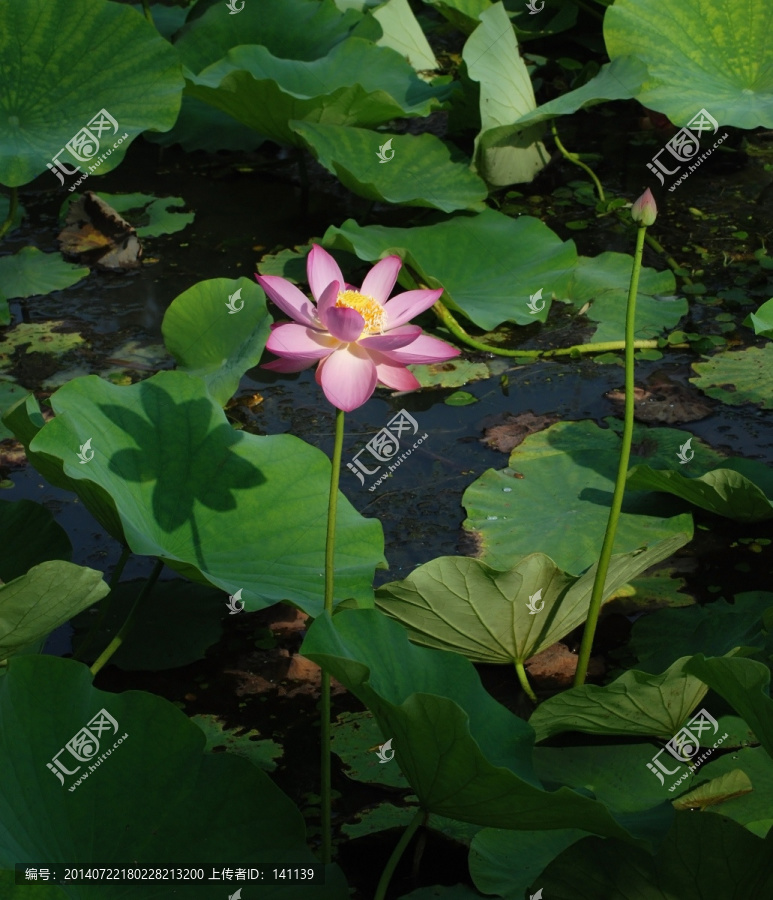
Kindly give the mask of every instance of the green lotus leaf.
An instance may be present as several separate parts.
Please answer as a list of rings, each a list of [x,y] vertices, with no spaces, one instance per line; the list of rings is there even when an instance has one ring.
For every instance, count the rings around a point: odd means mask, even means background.
[[[676,657],[692,655],[700,652],[719,657],[723,656],[735,647],[750,648],[762,646],[764,630],[762,619],[764,613],[773,607],[773,594],[765,592],[749,592],[736,595],[732,605],[721,599],[704,605],[672,610],[661,610],[638,619],[634,624],[628,648],[638,659],[637,668],[650,673],[662,672]],[[664,628],[668,633],[668,644],[664,647],[663,636]]]
[[[422,645],[457,652],[475,662],[520,664],[559,641],[586,620],[597,565],[578,579],[563,572],[544,554],[536,553],[524,558],[509,571],[498,572],[478,560],[465,557],[441,557],[421,566],[400,582],[390,582],[376,591],[376,606],[405,626],[411,640]],[[645,550],[612,556],[603,595],[606,599],[636,575],[672,554],[691,539],[688,534],[678,534]]]
[[[117,650],[110,658],[110,663],[126,671],[161,671],[188,665],[205,657],[207,649],[217,643],[223,634],[222,619],[227,613],[226,594],[206,585],[195,584],[179,579],[157,582],[132,615],[132,627]],[[90,665],[102,653],[127,619],[144,585],[145,581],[125,581],[113,587],[107,613],[97,629],[85,652],[81,652],[84,637],[94,626],[97,610],[88,610],[72,620],[74,632],[72,646],[79,659]],[[169,640],[169,621],[174,622],[174,641]]]
[[[224,111],[261,134],[283,144],[304,146],[303,140],[289,125],[290,120],[309,120],[318,123],[372,127],[401,116],[426,116],[454,90],[451,85],[430,86],[421,80],[408,62],[395,51],[353,36],[335,47],[323,59],[307,62],[276,58],[263,46],[239,46],[187,82],[186,92]]]
[[[259,363],[270,331],[271,319],[268,314],[264,292],[255,282],[246,278],[232,279],[218,278],[199,282],[176,297],[165,312],[162,329],[165,345],[177,362],[179,368],[204,380],[211,395],[222,407],[234,395],[245,372]]]
[[[647,79],[636,95],[641,104],[666,114],[675,125],[684,126],[704,107],[719,124],[748,129],[773,127],[773,51],[768,37],[773,31],[773,7],[765,0],[734,0],[718,5],[712,0],[682,0],[665,8],[660,0],[617,0],[604,17],[604,37],[610,60],[634,56],[647,66]]]
[[[223,10],[222,2],[210,4],[201,15],[194,10],[176,38],[174,45],[183,63],[192,73],[197,74],[226,55],[230,49],[239,45],[262,45],[274,56],[282,59],[311,61],[323,57],[347,36],[363,16],[352,9],[342,13],[332,0],[282,0],[281,3],[246,3],[239,14],[229,15]]]
[[[16,403],[28,395],[30,391],[13,381],[0,378],[0,417]],[[13,433],[4,425],[0,418],[0,441],[13,437]],[[2,303],[0,300],[0,324],[2,324]]]
[[[574,113],[579,109],[591,106],[607,100],[625,100],[636,96],[647,75],[647,68],[641,61],[635,58],[622,57],[602,66],[599,73],[579,88],[562,95],[540,106],[535,110],[524,115],[517,124],[526,127],[559,116]]]
[[[748,321],[743,322],[754,328],[755,334],[773,339],[773,298],[758,308],[756,312],[749,315]]]
[[[0,746],[0,765],[15,776],[0,783],[0,868],[11,868],[18,860],[63,860],[72,866],[131,867],[167,867],[175,864],[200,866],[206,861],[239,859],[239,866],[281,863],[303,866],[317,862],[306,844],[303,816],[264,771],[231,753],[206,753],[204,733],[170,702],[145,692],[108,693],[93,688],[91,672],[82,664],[49,656],[12,658],[7,675],[0,680],[0,723],[4,733],[15,735]],[[150,886],[146,882],[109,888],[111,897],[140,898],[173,896],[181,886]],[[317,889],[320,900],[345,900],[349,893],[337,865],[326,869],[326,885]],[[309,897],[308,885],[260,885],[260,897],[298,900]],[[182,889],[203,898],[223,898],[225,885],[221,882]],[[98,895],[92,885],[67,885],[67,896],[75,900],[89,900]],[[66,745],[78,735],[87,738],[77,758]],[[60,761],[68,773],[56,778],[53,760]]]
[[[536,733],[536,740],[540,741],[559,733],[570,731],[607,735],[651,735],[669,740],[707,693],[706,685],[697,677],[686,674],[685,663],[692,657],[683,657],[661,675],[652,675],[631,669],[604,687],[588,684],[565,691],[544,701],[534,712],[529,721]]]
[[[117,167],[135,137],[147,129],[162,131],[172,128],[180,107],[183,84],[181,67],[174,49],[137,10],[103,0],[70,0],[66,3],[51,3],[46,0],[5,0],[0,6],[0,69],[3,73],[0,96],[0,182],[12,187],[25,184],[41,174],[57,155],[68,170],[79,167],[84,174],[90,162],[110,150],[98,169],[100,175]],[[80,143],[80,136],[102,111],[106,111],[117,127],[103,118],[91,126],[91,143]],[[65,146],[75,138],[76,156]],[[52,174],[49,185],[62,185]],[[125,134],[129,137],[114,147],[114,143]]]
[[[773,891],[773,838],[763,841],[736,823],[720,816],[698,815],[691,812],[680,812],[675,815],[671,828],[663,835],[654,857],[639,848],[631,848],[619,841],[589,837],[572,845],[550,864],[539,876],[538,883],[549,900],[630,900],[634,898],[645,900],[703,900],[722,897],[732,898],[765,897]]]
[[[766,490],[773,496],[773,471],[763,464],[752,460],[727,460],[723,467],[697,477],[689,477],[676,470],[655,470],[646,465],[635,466],[628,474],[627,487],[637,490],[652,490],[670,493],[710,512],[741,522],[757,522],[773,518],[773,504],[766,494]],[[745,476],[742,471],[748,472],[755,480]]]
[[[468,169],[465,163],[452,161],[452,154],[448,146],[432,134],[410,135],[396,135],[339,125],[324,125],[307,122],[289,122],[290,126],[305,142],[317,160],[355,194],[374,200],[412,206],[429,207],[448,212],[464,209],[481,209],[488,192],[485,183]],[[380,161],[380,149],[383,145],[386,162]]]
[[[433,71],[439,67],[431,47],[409,5],[407,0],[388,0],[373,11],[371,19],[378,23],[382,33],[374,42],[379,46],[386,46],[396,51],[406,58],[417,71]],[[358,27],[357,33],[361,33]]]
[[[90,274],[90,268],[65,262],[58,253],[44,253],[34,246],[26,246],[14,254],[0,258],[0,279],[5,297],[9,299],[43,295],[70,287],[79,282]]]
[[[770,668],[755,660],[740,658],[707,658],[698,653],[687,666],[687,671],[696,676],[727,701],[748,724],[767,753],[773,758],[773,700],[770,695]]]
[[[23,575],[32,567],[48,560],[71,560],[72,546],[66,532],[56,521],[48,508],[28,500],[20,500],[15,502],[0,501],[0,582],[9,582]]]
[[[706,361],[692,364],[698,376],[689,380],[708,395],[730,405],[754,404],[766,409],[773,408],[773,342],[761,348],[750,347],[740,351],[717,353]]]
[[[507,320],[523,325],[545,320],[550,309],[550,294],[565,295],[577,257],[574,242],[564,242],[538,219],[526,216],[514,219],[493,210],[486,210],[473,217],[458,216],[434,225],[405,228],[377,226],[360,226],[353,220],[346,220],[341,227],[330,227],[322,240],[326,247],[354,252],[361,259],[372,262],[392,253],[398,254],[428,287],[444,287],[443,302],[452,309],[461,312],[481,328],[491,330]],[[528,300],[539,288],[544,291],[545,308],[537,316],[529,313]],[[411,287],[403,271],[400,283],[405,287]]]
[[[426,4],[432,6],[457,28],[466,34],[472,33],[478,26],[480,22],[480,14],[492,6],[491,0],[422,0]]]
[[[549,862],[578,840],[588,836],[587,832],[576,829],[560,829],[548,831],[529,832],[487,828],[480,831],[472,841],[469,858],[470,875],[480,893],[493,894],[506,900],[523,900],[530,885],[536,883],[539,875]],[[515,859],[520,860],[517,867],[512,864]]]
[[[193,581],[206,581],[232,594],[242,588],[247,610],[257,610],[286,598],[314,616],[322,609],[325,538],[331,462],[318,450],[291,435],[257,436],[233,430],[201,380],[182,372],[162,372],[140,383],[120,388],[94,376],[76,379],[60,388],[49,400],[57,416],[41,428],[30,440],[31,462],[54,484],[64,476],[92,512],[136,553],[156,556]],[[383,562],[381,523],[361,517],[341,494],[338,501],[338,531],[336,545],[337,600],[350,597],[371,604],[373,569]],[[79,451],[90,439],[90,462],[80,463]],[[33,432],[37,426],[28,411],[26,427]]]
[[[741,769],[735,769],[725,774],[713,779],[682,795],[673,803],[676,810],[691,809],[705,809],[752,792],[753,786],[747,775]]]
[[[464,525],[480,542],[481,559],[499,570],[506,570],[538,547],[566,572],[579,575],[596,562],[605,531],[619,459],[619,436],[613,428],[603,429],[588,421],[558,423],[543,431],[530,435],[512,452],[507,470],[488,470],[467,489],[462,500],[469,516]],[[649,492],[630,492],[625,494],[614,549],[623,554],[682,532],[692,535],[692,516],[680,512],[681,507]],[[672,464],[685,433],[674,429],[636,426],[634,430],[631,464],[645,461],[666,466]],[[695,452],[696,466],[716,464],[722,457],[699,444]]]
[[[135,227],[139,237],[157,237],[161,235],[177,233],[185,228],[194,221],[195,212],[183,212],[178,209],[188,204],[181,197],[157,197],[153,195],[141,193],[121,194],[111,194],[99,192],[99,196]]]
[[[542,128],[528,129],[514,125],[525,114],[535,109],[536,103],[530,76],[519,51],[517,38],[502,2],[479,13],[480,23],[467,40],[462,52],[469,78],[481,85],[479,102],[481,129],[476,138],[473,157],[476,170],[492,185],[499,187],[515,183],[530,182],[551,158],[539,138]]]
[[[240,725],[233,729],[226,728],[221,720],[212,715],[195,715],[190,718],[204,733],[207,740],[206,747],[208,751],[221,746],[226,751],[249,760],[252,764],[268,772],[274,771],[277,766],[276,759],[283,755],[282,747],[271,739],[257,739],[261,734],[253,728],[246,732]]]
[[[25,647],[42,638],[76,614],[100,600],[109,593],[109,588],[103,580],[101,572],[60,560],[51,560],[32,567],[27,573],[5,584],[0,585],[0,660],[6,659]]]
[[[170,131],[163,133],[146,132],[143,136],[145,140],[163,147],[168,147],[178,144],[187,152],[203,150],[209,153],[215,153],[221,150],[242,151],[255,151],[266,140],[242,123],[238,122],[226,113],[188,95],[184,95],[179,116],[174,126]]]
[[[579,308],[591,301],[587,314],[588,319],[600,323],[589,341],[598,342],[624,340],[627,299],[634,258],[627,254],[605,252],[594,258],[579,257],[567,297]],[[635,322],[635,339],[644,339],[653,337],[673,328],[688,311],[687,301],[683,299],[661,299],[655,295],[672,295],[676,287],[674,275],[668,270],[660,272],[648,267],[642,267],[638,286]]]
[[[382,733],[391,737],[396,760],[414,790],[424,810],[475,824],[526,830],[580,827],[589,832],[634,839],[602,804],[563,787],[551,792],[543,790],[532,768],[533,731],[525,722],[509,712],[485,692],[471,663],[457,654],[411,646],[402,627],[376,610],[342,610],[332,618],[327,612],[315,619],[301,647],[302,654],[318,663],[364,703],[377,717]]]
[[[738,769],[747,775],[753,786],[753,791],[743,796],[727,800],[720,805],[707,807],[707,812],[713,812],[732,819],[760,837],[765,837],[773,825],[773,812],[770,799],[773,795],[773,760],[762,747],[743,747],[730,754],[726,754],[717,759],[704,762],[698,771],[701,778],[715,779]]]

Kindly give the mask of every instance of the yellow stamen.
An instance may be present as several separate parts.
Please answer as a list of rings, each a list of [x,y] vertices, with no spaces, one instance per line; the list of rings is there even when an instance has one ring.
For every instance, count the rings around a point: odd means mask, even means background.
[[[371,297],[352,290],[345,290],[338,293],[335,307],[345,307],[353,309],[361,314],[365,323],[365,332],[369,334],[382,333],[386,322],[386,313],[380,303]]]

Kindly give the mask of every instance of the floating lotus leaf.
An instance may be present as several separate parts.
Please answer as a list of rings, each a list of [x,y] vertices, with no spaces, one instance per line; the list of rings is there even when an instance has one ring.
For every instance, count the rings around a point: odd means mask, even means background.
[[[693,367],[699,376],[689,380],[708,395],[730,405],[754,404],[766,409],[773,408],[773,342],[761,348],[752,347],[739,351],[717,353],[705,362],[693,363]]]

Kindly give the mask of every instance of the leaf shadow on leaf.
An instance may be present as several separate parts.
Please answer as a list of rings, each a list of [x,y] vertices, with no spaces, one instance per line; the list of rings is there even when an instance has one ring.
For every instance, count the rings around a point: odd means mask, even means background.
[[[154,516],[161,529],[170,534],[189,521],[199,565],[204,565],[199,532],[193,511],[195,500],[214,512],[233,510],[237,504],[232,492],[265,484],[266,478],[253,464],[231,452],[230,447],[240,442],[241,436],[224,422],[211,430],[212,406],[208,399],[197,399],[179,403],[159,385],[147,381],[140,384],[141,403],[145,416],[117,405],[102,404],[99,409],[118,427],[131,436],[138,446],[120,450],[111,457],[109,464],[110,471],[126,481],[139,483],[155,480],[152,501]],[[166,447],[180,443],[179,427],[183,420],[187,426],[187,453],[176,457],[168,453]],[[178,490],[181,483],[187,483],[191,490],[183,494]]]

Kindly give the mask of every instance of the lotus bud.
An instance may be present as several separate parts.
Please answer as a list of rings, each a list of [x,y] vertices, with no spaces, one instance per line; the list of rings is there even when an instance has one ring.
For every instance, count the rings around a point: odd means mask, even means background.
[[[653,196],[649,188],[632,204],[631,212],[632,218],[635,223],[640,226],[647,227],[651,225],[655,222],[657,215],[657,207]]]

